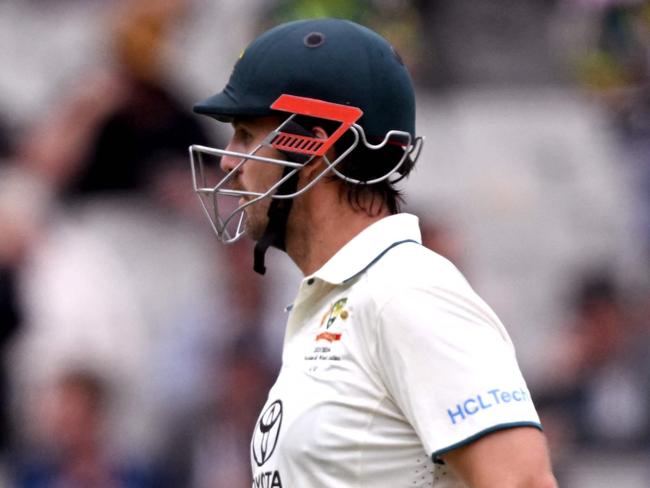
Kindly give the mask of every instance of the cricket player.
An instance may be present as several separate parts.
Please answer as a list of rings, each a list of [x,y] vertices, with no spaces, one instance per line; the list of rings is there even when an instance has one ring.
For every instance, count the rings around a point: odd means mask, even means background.
[[[316,488],[497,487],[551,488],[556,486],[539,420],[508,335],[497,316],[475,292],[451,262],[422,246],[417,217],[400,212],[401,194],[394,184],[412,171],[423,142],[415,133],[415,97],[410,77],[397,52],[379,34],[352,22],[333,18],[289,22],[265,32],[244,50],[223,90],[194,107],[195,112],[232,124],[234,133],[226,150],[197,146],[190,147],[195,189],[218,237],[227,244],[247,235],[255,241],[254,268],[265,273],[264,255],[270,245],[286,252],[304,274],[295,302],[289,306],[281,370],[255,426],[251,441],[252,487]],[[224,177],[212,185],[209,160],[219,156]]]

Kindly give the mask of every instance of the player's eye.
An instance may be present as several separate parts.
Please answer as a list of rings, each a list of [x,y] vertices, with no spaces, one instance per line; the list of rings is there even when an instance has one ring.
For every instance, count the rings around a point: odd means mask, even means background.
[[[235,134],[235,139],[241,144],[247,145],[248,144],[252,141],[253,137],[252,133],[251,133],[247,130],[241,127],[240,127],[236,129]]]

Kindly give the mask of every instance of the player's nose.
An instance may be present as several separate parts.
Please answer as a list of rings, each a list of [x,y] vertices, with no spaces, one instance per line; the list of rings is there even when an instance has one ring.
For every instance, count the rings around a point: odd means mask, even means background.
[[[220,166],[225,173],[229,173],[234,170],[237,165],[241,162],[241,158],[235,156],[227,155],[221,155]],[[231,140],[224,150],[229,151],[233,151],[232,145],[232,141]]]

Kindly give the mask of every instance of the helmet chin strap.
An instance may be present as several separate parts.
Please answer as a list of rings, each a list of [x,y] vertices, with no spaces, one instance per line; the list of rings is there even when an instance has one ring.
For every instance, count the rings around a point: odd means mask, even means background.
[[[293,201],[292,197],[287,199],[272,199],[267,213],[268,217],[268,222],[265,230],[263,234],[256,244],[254,250],[254,263],[253,267],[254,271],[262,275],[266,273],[265,260],[265,254],[268,248],[272,246],[284,251],[286,246],[286,229],[289,215]],[[293,193],[297,190],[298,178],[298,172],[285,181],[278,189],[276,194],[289,194]],[[282,175],[285,177],[292,168],[286,166]]]
[[[265,255],[268,248],[272,246],[282,251],[286,251],[286,230],[289,216],[293,202],[293,198],[281,199],[273,198],[267,211],[268,221],[265,231],[254,247],[254,259],[253,270],[259,274],[264,275],[266,271],[265,262]],[[300,173],[296,172],[279,186],[276,195],[288,195],[296,192]],[[313,137],[313,133],[292,120],[283,125],[286,132]],[[289,161],[305,164],[311,159],[308,155],[296,153],[281,151]],[[284,167],[282,178],[286,177],[293,168]]]

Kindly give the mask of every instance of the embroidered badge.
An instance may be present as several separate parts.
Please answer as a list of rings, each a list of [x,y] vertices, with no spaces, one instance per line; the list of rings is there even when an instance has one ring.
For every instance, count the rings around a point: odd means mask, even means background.
[[[343,298],[338,300],[330,307],[329,311],[324,314],[321,320],[319,328],[325,328],[326,330],[317,334],[316,341],[323,340],[330,342],[341,340],[342,332],[331,330],[330,329],[338,319],[345,321],[349,317],[349,313],[345,306],[347,302],[347,298]]]
[[[343,320],[346,320],[348,316],[348,312],[343,308],[347,302],[347,298],[343,298],[338,300],[331,306],[329,311],[325,313],[321,320],[320,324],[321,328],[324,324],[326,329],[329,329],[339,317]]]

